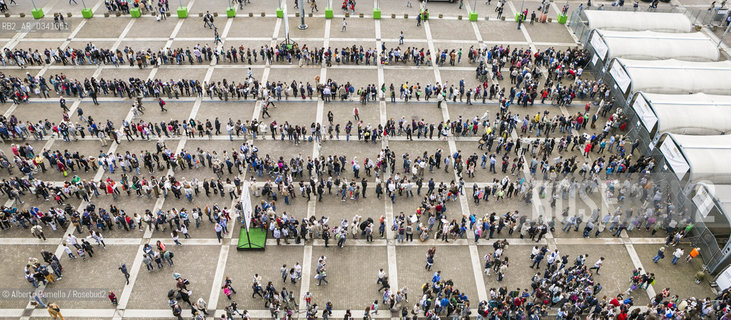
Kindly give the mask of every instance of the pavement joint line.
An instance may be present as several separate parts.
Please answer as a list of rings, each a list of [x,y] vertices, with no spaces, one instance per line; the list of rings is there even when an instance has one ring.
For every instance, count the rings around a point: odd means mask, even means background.
[[[630,241],[624,243],[626,249],[635,268],[635,269],[642,268],[642,274],[646,273],[646,269],[643,266],[642,262],[633,245]],[[656,291],[652,285],[648,285],[647,289],[645,291],[651,301],[656,295]],[[622,240],[626,240],[626,232],[622,230]]]
[[[317,105],[315,122],[321,125],[321,131],[325,131],[323,118],[324,116],[324,101],[318,98]],[[325,23],[324,34],[324,41],[323,46],[328,48],[329,44],[331,22],[331,19],[326,19]],[[320,81],[324,84],[327,80],[327,71],[326,64],[321,64],[320,73]],[[320,154],[321,143],[314,142],[313,145],[313,159],[316,159]]]
[[[124,66],[116,67],[113,65],[106,64],[93,65],[95,64],[77,65],[56,65],[54,61],[48,68],[50,70],[95,70],[99,69],[108,70],[137,70],[137,67],[132,67]],[[178,65],[172,64],[168,64],[142,69],[143,70],[153,70],[158,69],[176,71],[176,70],[197,69],[207,69],[211,64]],[[269,66],[263,65],[259,65],[231,64],[214,64],[214,67],[232,69],[264,69]],[[374,66],[362,65],[333,65],[326,68],[328,69],[355,70],[372,70],[378,68]],[[382,67],[385,70],[427,70],[429,66],[399,65],[387,65]],[[301,67],[294,64],[275,64],[268,67],[275,69],[315,69],[321,67],[314,65],[305,65]],[[474,67],[468,66],[463,67],[455,66],[440,66],[439,68],[446,71],[474,71]],[[534,42],[535,45],[558,46],[572,47],[576,45],[575,43],[562,43]],[[31,71],[36,70],[41,71],[47,66],[28,66],[23,69],[11,66],[7,69],[14,70],[22,70]],[[35,98],[31,101],[42,101],[48,98]],[[529,45],[525,42],[520,42],[519,45]],[[100,101],[105,98],[109,99],[109,97],[99,97]],[[485,44],[493,44],[485,40]],[[499,43],[504,45],[508,43]]]
[[[3,116],[6,118],[9,118],[12,113],[17,109],[18,105],[19,104],[13,103],[12,103],[11,107],[5,112]]]
[[[484,45],[484,42],[478,26],[477,21],[470,21],[470,23],[475,33],[476,38],[478,41],[480,45]],[[466,12],[467,10],[467,16],[469,20],[469,14],[470,14],[472,10],[469,1],[465,2],[464,1],[465,7]]]
[[[63,244],[64,242],[63,238],[61,238],[54,252],[54,254],[58,257],[59,261],[65,256]],[[70,222],[64,234],[70,234],[74,233],[75,229],[74,225]],[[82,200],[77,209],[77,211],[82,211],[89,202],[83,201]],[[36,306],[34,306],[29,302],[24,311],[34,310]],[[96,177],[105,169],[101,166],[98,170],[97,175],[95,175],[94,181],[99,181]],[[46,284],[42,284],[35,290],[45,290]],[[27,320],[31,317],[25,316],[26,312],[24,312],[24,316],[19,319]],[[49,140],[50,144],[52,144],[54,140]],[[112,148],[115,148],[113,144]]]
[[[554,242],[558,245],[621,245],[634,244],[641,245],[664,244],[664,238],[635,237],[621,238],[568,238],[556,237]],[[140,238],[105,238],[105,244],[113,246],[120,246],[143,245],[147,243],[154,243],[159,240],[164,242],[170,240],[166,238],[153,238],[151,234]],[[40,245],[56,241],[61,242],[65,239],[61,237],[47,237],[46,241],[30,237],[20,238],[0,238],[0,245]],[[457,246],[468,245],[469,238],[455,240],[447,243],[432,239],[421,242],[405,242],[396,244],[393,246],[406,247]],[[371,243],[361,239],[352,239],[347,241],[349,246],[368,246],[381,247],[391,245],[391,239],[375,239]],[[220,245],[215,238],[196,238],[194,239],[180,239],[181,243],[194,246],[215,246]],[[547,241],[536,242],[529,239],[508,238],[508,243],[513,246],[533,246],[537,243],[546,245]],[[324,240],[317,239],[310,242],[312,247],[324,247]],[[237,239],[232,238],[228,241],[228,245],[234,246],[238,244]],[[267,239],[267,245],[276,245],[276,239]],[[475,246],[492,246],[487,242],[480,242]],[[290,244],[285,246],[305,246],[302,244]],[[690,244],[690,242],[681,241],[681,244]]]
[[[221,287],[225,273],[229,253],[231,246],[226,244],[234,243],[234,238],[232,237],[236,230],[235,225],[239,217],[234,209],[236,202],[243,202],[243,191],[240,197],[232,200],[230,209],[232,212],[232,219],[228,233],[224,235],[222,242],[223,243],[215,244],[221,247],[220,250],[214,278],[208,300],[208,309],[216,309],[218,304],[219,297],[222,290]],[[229,21],[233,21],[230,18]]]
[[[23,41],[26,36],[31,32],[27,31],[26,32],[22,32],[17,34],[6,44],[4,48],[6,48],[10,50],[12,50],[18,45],[20,41]],[[51,10],[59,0],[55,0],[57,1],[49,1],[47,5],[46,6],[42,8],[43,12],[50,12]]]
[[[208,309],[216,309],[218,302],[221,290],[219,286],[223,281],[230,249],[230,245],[226,245],[227,241],[233,244],[232,237],[236,229],[235,225],[238,220],[238,216],[235,209],[236,205],[236,202],[243,203],[243,198],[244,192],[242,191],[238,198],[232,200],[230,209],[233,213],[231,215],[233,221],[230,222],[229,234],[224,235],[220,251],[217,265],[208,301]],[[222,48],[233,23],[233,19],[228,19],[222,35],[221,36],[222,40],[218,48]],[[215,66],[212,61],[208,70],[204,83],[208,82],[212,76]],[[245,175],[248,170],[247,165],[245,164],[243,174],[238,175],[242,181],[246,179]],[[245,144],[249,144],[249,140],[246,140]],[[198,108],[200,107],[200,103],[198,103]],[[247,138],[245,134],[243,138]],[[198,110],[195,111],[197,115]]]
[[[304,245],[302,265],[302,277],[300,281],[299,307],[306,307],[305,294],[309,292],[312,270],[312,253],[313,245]],[[299,318],[306,318],[306,314],[298,313]]]
[[[115,310],[113,309],[73,309],[63,309],[63,313],[68,317],[81,318],[88,318],[111,317]],[[125,314],[126,317],[135,318],[173,318],[171,309],[128,309]],[[271,314],[269,310],[247,310],[252,319],[272,319]],[[1,309],[0,316],[6,317],[15,317],[22,313],[23,309]],[[400,318],[392,317],[390,312],[378,312],[380,313],[371,315],[371,318],[380,319],[389,319],[396,320]],[[31,316],[39,318],[48,318],[48,312],[44,309],[37,309],[32,311]],[[343,309],[339,310],[333,310],[331,317],[336,319],[343,318],[346,310]],[[363,318],[364,310],[350,310],[353,319]],[[190,310],[185,308],[181,316],[188,318],[192,316]],[[646,311],[646,306],[634,306],[629,310],[638,309]],[[224,309],[216,309],[215,314],[226,313]],[[548,310],[548,316],[555,316],[556,312],[553,310]],[[477,309],[470,309],[473,315],[477,313]]]
[[[520,29],[522,33],[526,40],[529,44],[531,51],[536,52],[537,52],[537,49],[530,36],[527,30],[525,22],[521,22],[522,27]],[[518,13],[512,1],[509,1],[508,3],[510,8],[512,12],[513,10],[513,15],[510,17],[514,19],[515,15]],[[527,18],[526,16],[525,21],[527,21],[528,17]]]
[[[130,21],[123,30],[123,31],[117,39],[114,44],[110,50],[112,51],[116,51],[116,50],[120,45],[122,41],[130,31],[136,20],[137,19],[131,19]]]
[[[482,187],[487,186],[492,186],[499,185],[499,183],[489,182],[482,182],[478,181],[476,182],[472,182]],[[48,181],[44,181],[45,183],[54,185],[55,186],[62,186],[66,183],[68,182],[64,181],[55,181],[52,180]],[[261,181],[257,182],[251,182],[251,184],[260,187],[265,185],[267,181]],[[434,181],[437,183],[448,183],[449,181],[437,179],[437,180]],[[369,186],[368,189],[375,189],[375,186]],[[199,181],[199,187],[203,183]],[[2,240],[2,238],[0,238],[0,243]],[[193,183],[189,181],[188,183]],[[239,140],[237,141],[241,141],[243,140]]]
[[[385,199],[386,238],[387,252],[388,274],[391,284],[391,286],[399,290],[398,281],[398,262],[395,245],[395,236],[394,232],[390,226],[394,219],[393,203]],[[380,50],[382,43],[381,36],[381,29],[380,20],[375,20],[375,31],[377,52],[379,52],[377,60],[378,86],[378,90],[385,85],[385,81],[383,65],[380,60]],[[380,123],[385,127],[387,121],[387,113],[385,97],[385,92],[379,92],[379,113]],[[381,143],[382,149],[387,148],[389,140],[392,136],[383,136]],[[377,3],[379,0],[373,0]]]
[[[212,99],[208,99],[203,102],[210,103],[222,103],[227,104],[248,103],[257,102],[252,99],[232,100],[228,101]],[[133,101],[132,99],[124,99],[104,97],[105,98],[98,98],[98,103],[127,103]],[[298,103],[302,104],[315,103],[321,98],[311,99],[304,100],[296,99],[286,99],[277,102],[279,103]],[[38,98],[31,101],[29,104],[55,104],[59,102],[56,98],[52,99]],[[175,100],[171,100],[172,103],[189,103],[194,102],[198,98],[190,97],[183,97]],[[418,101],[410,101],[408,102],[398,101],[396,102],[387,102],[390,104],[415,104],[422,105],[430,102]],[[357,103],[359,102],[351,99],[346,101],[339,100],[329,102],[336,104],[348,104]],[[476,104],[480,106],[498,106],[497,100],[489,100],[491,102]],[[142,102],[157,102],[157,98],[143,98]],[[459,136],[454,139],[470,139],[475,138],[475,136]],[[549,104],[543,104],[537,103],[533,106],[544,107],[549,107],[553,105]],[[452,102],[451,105],[466,105],[466,102]],[[435,141],[437,140],[421,138],[419,141]],[[533,137],[525,139],[544,139],[543,135],[542,137]],[[81,103],[93,103],[89,100],[81,100]],[[584,100],[579,103],[582,104],[588,100]],[[573,105],[578,108],[579,104]],[[396,139],[403,137],[394,137]],[[368,102],[371,104],[375,102]]]
[[[61,44],[60,48],[65,49],[70,44],[72,39],[76,36],[87,23],[88,19],[83,19],[74,29],[67,39]],[[41,70],[40,70],[36,76],[39,77],[45,74],[46,71],[56,62],[52,60],[50,64],[45,64]],[[95,11],[103,2],[100,1],[93,7],[92,11]]]
[[[312,249],[313,247],[312,242],[304,245],[302,272],[302,278],[300,283],[299,306],[306,306],[305,297],[306,293],[309,292],[311,271],[312,255]],[[324,101],[318,98],[317,105],[315,122],[321,125],[322,131],[324,131],[324,126],[322,126],[324,114]],[[325,19],[324,36],[323,46],[328,48],[330,35],[331,19]],[[327,73],[326,62],[323,61],[320,68],[320,83],[327,83]],[[313,199],[308,202],[308,216],[315,216],[316,210],[315,211],[316,205],[317,194]],[[312,159],[317,159],[320,155],[321,142],[313,141]],[[298,313],[298,318],[302,319],[307,317],[307,313]],[[315,190],[312,191],[316,194]]]
[[[488,300],[488,296],[485,285],[478,251],[475,243],[470,243],[469,248],[475,281],[479,300],[484,301]],[[430,28],[429,20],[422,22],[427,39],[429,48],[433,56],[437,54],[434,50],[434,43]],[[464,192],[460,192],[458,197],[463,215],[470,216],[470,209]],[[446,156],[450,157],[457,152],[456,144],[453,135],[446,137],[450,151]],[[432,65],[436,82],[443,85],[436,58],[432,58]],[[446,100],[442,104],[441,111],[445,124],[450,118],[448,107],[448,102]],[[460,179],[455,168],[453,168],[452,173],[454,176],[454,181],[459,185]]]
[[[267,58],[261,57],[265,61],[264,65],[264,69],[259,83],[262,87],[266,85],[271,69],[271,63]],[[282,23],[282,19],[277,19],[275,23],[273,36],[270,42],[270,47],[275,47],[277,43],[278,36]],[[253,111],[252,120],[258,119],[261,113],[263,100],[260,96],[255,103],[254,109]]]
[[[176,23],[176,25],[173,30],[170,37],[167,39],[164,48],[169,48],[171,47],[174,40],[182,26],[185,21],[185,19],[179,19]],[[210,40],[210,38],[207,39]]]
[[[569,35],[570,35],[577,45],[581,43],[569,26],[569,23],[565,23],[564,25],[567,30]],[[561,15],[561,11],[558,7],[554,1],[550,1],[550,6],[557,15]]]
[[[145,230],[143,237],[148,241],[143,240],[139,247],[130,271],[130,275],[129,284],[125,286],[120,296],[120,302],[115,308],[121,312],[115,312],[113,320],[121,320],[124,315],[126,307],[134,287],[138,275],[141,270],[144,249],[144,245],[148,244],[153,232],[149,228]],[[135,19],[131,19],[133,20],[127,25],[115,44],[113,48],[117,48],[126,34],[130,31]],[[164,206],[165,197],[157,199],[152,211],[154,216]],[[194,104],[189,119],[194,118],[197,113],[200,106],[201,97],[197,96]],[[180,153],[187,140],[187,137],[181,137],[176,150],[176,154]],[[180,19],[177,23],[175,29],[172,31],[171,38],[174,38],[182,25],[183,19]],[[124,120],[130,121],[133,116],[133,109],[133,105]],[[148,79],[152,78],[157,72],[157,68],[153,68],[148,74]],[[110,149],[110,153],[116,151],[117,145],[115,141]],[[173,176],[174,172],[171,167],[167,172],[167,176]],[[210,65],[206,76],[209,80],[212,69]],[[195,0],[191,0],[188,4],[188,9],[192,6]]]
[[[164,41],[169,42],[168,46],[172,44],[172,40],[181,41],[210,41],[211,37],[184,37],[168,38],[142,38],[126,37],[123,41],[159,42]],[[228,40],[233,41],[256,41],[267,42],[273,40],[277,40],[276,38],[244,37],[229,37]],[[438,39],[437,41],[441,43],[460,44],[470,44],[480,42],[480,40],[448,39]],[[525,45],[529,43],[523,41],[513,41],[507,40],[503,41],[495,40],[483,40],[482,42],[490,44],[519,45]],[[64,42],[70,38],[29,38],[22,41],[27,42]],[[374,38],[336,38],[331,38],[331,40],[339,42],[369,42],[374,41]],[[73,38],[72,41],[79,42],[107,42],[116,38]],[[576,45],[576,43],[552,42],[535,42],[536,44],[555,45]],[[300,38],[301,40],[317,42],[325,40],[324,38],[312,37]],[[407,41],[411,43],[428,43],[426,39],[414,38]],[[383,42],[398,42],[399,38],[385,38],[379,39],[375,38],[376,41],[380,40]],[[29,69],[34,66],[28,66]]]

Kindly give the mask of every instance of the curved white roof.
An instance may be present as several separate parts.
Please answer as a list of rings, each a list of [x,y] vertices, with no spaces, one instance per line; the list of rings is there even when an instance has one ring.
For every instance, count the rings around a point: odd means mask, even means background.
[[[587,18],[589,26],[589,30],[598,29],[602,29],[624,31],[643,31],[647,30],[665,32],[692,32],[692,25],[690,21],[684,14],[678,13],[640,12],[624,11],[586,10],[583,12]]]
[[[642,60],[675,59],[687,61],[718,61],[720,57],[719,50],[714,42],[707,36],[701,32],[689,33],[675,33],[644,31],[616,31],[595,29],[592,33],[589,41],[601,60],[610,60],[616,57]]]
[[[631,92],[642,91],[652,93],[673,93],[678,94],[701,93],[731,95],[731,81],[728,81],[728,77],[731,73],[731,61],[713,62],[691,62],[675,60],[674,59],[650,61],[614,58],[609,71],[624,93],[629,94],[628,90],[631,84]]]
[[[646,99],[652,103],[653,107],[665,105],[708,106],[731,107],[731,96],[725,95],[714,95],[702,93],[688,94],[662,94],[641,92],[640,94],[644,95]]]
[[[701,181],[707,181],[720,184],[727,184],[731,183],[731,166],[728,165],[728,159],[731,159],[731,135],[706,135],[702,136],[673,134],[665,134],[666,138],[661,142],[660,149],[668,162],[678,177],[681,181],[686,172],[689,172],[688,183],[695,183]],[[680,150],[681,157],[677,157]]]
[[[637,92],[631,105],[633,109],[648,130],[651,140],[663,133],[669,133],[693,135],[717,135],[731,132],[731,96],[709,95],[704,94],[678,95],[654,94]]]

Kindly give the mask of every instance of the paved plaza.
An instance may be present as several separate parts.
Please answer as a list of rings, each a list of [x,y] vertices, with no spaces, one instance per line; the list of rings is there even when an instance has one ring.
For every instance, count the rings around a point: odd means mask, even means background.
[[[616,238],[607,230],[596,237],[582,238],[582,229],[561,231],[562,210],[588,216],[596,208],[604,215],[622,205],[623,210],[640,207],[643,202],[631,198],[620,204],[607,199],[604,183],[594,193],[574,192],[552,204],[550,196],[540,196],[540,172],[534,182],[528,173],[529,153],[521,170],[492,173],[478,166],[473,177],[464,176],[464,191],[447,203],[446,220],[518,211],[529,219],[556,219],[556,226],[537,242],[503,230],[492,239],[475,241],[468,230],[465,238],[440,241],[431,236],[427,241],[399,242],[391,222],[402,213],[411,217],[421,205],[428,179],[448,185],[461,179],[453,168],[425,172],[423,191],[415,197],[376,198],[376,176],[359,173],[369,184],[358,201],[326,193],[321,201],[300,196],[277,203],[277,211],[297,218],[328,217],[333,226],[357,216],[377,222],[383,215],[387,224],[384,238],[374,231],[374,241],[349,237],[342,249],[320,239],[277,244],[270,233],[265,251],[236,251],[241,220],[233,218],[221,244],[212,225],[204,216],[199,228],[190,225],[190,238],[175,246],[168,231],[111,229],[103,231],[106,248],[95,248],[93,259],[69,259],[62,245],[65,235],[75,231],[44,227],[46,241],[35,238],[28,229],[13,227],[0,233],[0,319],[49,319],[47,309],[30,305],[28,297],[14,294],[33,290],[22,274],[30,256],[41,260],[41,250],[55,252],[63,266],[63,279],[46,287],[47,292],[67,294],[47,300],[59,305],[66,319],[172,319],[166,294],[176,286],[174,272],[190,280],[191,302],[201,297],[212,311],[208,319],[219,318],[230,301],[221,289],[227,276],[239,292],[231,297],[255,319],[271,317],[261,298],[252,298],[251,283],[255,273],[278,289],[292,290],[301,311],[296,317],[304,318],[306,293],[321,307],[332,302],[334,318],[342,318],[348,309],[355,318],[362,318],[364,309],[382,297],[376,280],[380,268],[388,274],[391,288],[409,289],[408,311],[421,297],[421,288],[437,270],[472,301],[472,307],[489,298],[492,288],[529,289],[534,272],[530,260],[532,246],[545,246],[573,259],[587,253],[587,266],[605,256],[604,267],[593,277],[604,287],[598,296],[613,297],[627,290],[633,269],[641,268],[656,275],[655,285],[632,293],[636,306],[644,306],[666,287],[680,297],[716,297],[707,281],[695,285],[693,275],[702,268],[702,259],[670,264],[674,247],[668,246],[665,259],[654,265],[652,258],[665,242],[666,231],[625,230]],[[330,66],[281,62],[168,64],[155,67],[51,64],[1,67],[0,72],[6,77],[63,75],[70,79],[119,79],[166,80],[193,79],[204,83],[228,81],[245,82],[248,72],[261,83],[273,82],[313,84],[328,79],[358,88],[442,84],[475,88],[483,83],[474,76],[477,65],[466,58],[469,48],[508,46],[519,49],[564,51],[577,46],[576,38],[554,18],[565,3],[548,2],[553,23],[527,23],[519,30],[514,22],[496,19],[495,5],[478,0],[479,22],[467,21],[474,1],[465,1],[462,10],[455,4],[430,2],[431,19],[417,27],[418,0],[408,9],[405,0],[379,0],[384,15],[380,21],[370,18],[377,1],[360,0],[342,32],[343,12],[336,2],[334,19],[324,19],[324,1],[318,1],[320,11],[307,18],[308,30],[298,30],[299,21],[288,0],[290,36],[299,46],[340,48],[356,46],[368,49],[415,47],[434,54],[443,50],[464,50],[460,62],[414,66],[412,62],[373,65],[334,63]],[[256,119],[302,126],[310,134],[310,124],[317,123],[327,130],[329,112],[343,129],[357,107],[364,128],[385,125],[390,120],[432,124],[501,114],[498,100],[447,101],[439,109],[435,99],[403,102],[397,88],[395,104],[387,96],[363,105],[355,98],[326,102],[317,97],[284,97],[268,110],[270,117],[261,117],[265,102],[253,99],[221,99],[204,95],[166,99],[167,113],[159,110],[157,99],[144,97],[145,113],[137,116],[130,107],[135,99],[100,95],[96,106],[90,99],[65,96],[73,122],[79,108],[98,122],[112,121],[118,127],[125,121],[224,121],[222,132],[211,137],[177,135],[129,142],[124,136],[102,143],[89,136],[68,143],[55,134],[39,140],[8,140],[0,145],[5,155],[13,156],[12,143],[28,143],[39,155],[44,149],[88,155],[154,152],[159,142],[174,151],[236,152],[243,143],[256,145],[260,157],[292,157],[346,156],[349,162],[376,158],[385,147],[396,153],[396,172],[403,175],[402,156],[408,154],[412,159],[440,149],[447,158],[456,153],[481,156],[480,135],[406,139],[406,135],[388,136],[364,143],[355,137],[323,135],[322,143],[306,141],[296,144],[282,136],[266,133],[228,137],[225,122]],[[231,19],[225,18],[226,0],[181,0],[191,13],[189,18],[157,21],[154,17],[102,16],[107,11],[102,0],[85,1],[96,17],[84,21],[80,16],[81,5],[69,6],[66,0],[35,0],[48,17],[57,12],[74,12],[68,32],[0,33],[0,44],[9,49],[83,48],[90,43],[101,48],[140,50],[208,46],[215,48],[275,46],[285,40],[283,20],[275,17],[275,1],[252,0]],[[116,207],[130,214],[217,206],[233,208],[239,200],[226,194],[196,195],[190,203],[185,197],[149,198],[123,192],[117,199],[105,194],[89,200],[98,208]],[[57,92],[46,98],[31,97],[28,103],[0,105],[4,118],[13,116],[22,121],[63,121]],[[525,179],[536,189],[527,191],[530,202],[519,196],[475,203],[472,197],[473,185],[483,188],[507,177],[513,182]],[[545,112],[566,117],[584,112],[586,101],[577,98],[569,105],[559,107],[547,100],[524,107],[516,102],[509,111],[523,118]],[[121,180],[124,171],[108,172],[103,166],[97,170],[69,172],[68,178],[54,168],[34,175],[36,179],[61,184],[75,175],[88,181]],[[511,262],[502,282],[484,272],[484,256],[494,253],[493,241],[507,238],[505,254]],[[174,253],[174,265],[148,272],[142,260],[145,244],[155,245],[160,240]],[[23,203],[10,200],[4,205],[20,210],[62,208],[67,204],[82,211],[89,204],[71,195],[62,205],[26,193]],[[203,180],[217,177],[208,167],[182,170],[158,169],[151,175]],[[272,175],[258,176],[253,168],[241,174],[224,170],[219,178],[249,180],[259,190]],[[302,279],[295,284],[281,282],[280,266],[302,265]],[[523,6],[535,11],[541,2],[511,0],[506,3],[504,16],[513,17]],[[217,12],[215,20],[222,44],[218,44],[198,13]],[[327,257],[328,284],[318,287],[314,272],[322,255]],[[566,159],[575,157],[590,164],[596,157],[583,158],[581,147],[560,154]],[[430,247],[437,247],[432,271],[424,270],[425,254]],[[19,0],[9,13],[30,12],[32,3]],[[401,314],[382,307],[373,318],[398,318]],[[596,129],[585,126],[577,134],[599,133],[607,117],[600,117]],[[349,164],[345,166],[344,178],[359,184]],[[511,140],[536,135],[515,130],[508,136]],[[253,207],[268,199],[259,192],[251,197]],[[123,263],[130,269],[129,285],[118,268]],[[683,6],[707,6],[702,0],[684,0]],[[511,83],[506,70],[499,86],[510,89]],[[0,170],[0,178],[23,177],[16,168],[12,175]],[[112,305],[107,297],[109,290],[115,293],[120,303]],[[74,292],[96,292],[98,296],[74,297]],[[191,319],[191,309],[183,304],[183,318]],[[690,243],[684,240],[678,246],[690,253]],[[555,130],[549,137],[559,139],[565,134]],[[307,172],[294,183],[310,181]],[[582,2],[567,1],[572,10]],[[382,173],[380,179],[388,179],[391,171]],[[581,78],[594,81],[588,71]],[[571,86],[572,80],[564,79],[562,84]],[[151,176],[144,169],[139,178]],[[402,31],[405,43],[398,43]]]

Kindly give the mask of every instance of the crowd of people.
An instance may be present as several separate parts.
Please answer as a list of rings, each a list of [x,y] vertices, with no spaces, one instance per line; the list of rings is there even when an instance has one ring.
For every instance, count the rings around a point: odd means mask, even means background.
[[[482,261],[486,278],[493,275],[498,283],[520,275],[509,273],[508,238],[530,239],[538,243],[550,232],[582,232],[583,237],[597,237],[606,230],[614,236],[627,232],[665,232],[668,246],[676,244],[694,228],[688,213],[674,207],[668,191],[649,176],[655,167],[653,158],[636,154],[639,143],[624,136],[625,115],[610,96],[611,90],[602,82],[581,78],[590,53],[579,48],[534,50],[503,46],[436,49],[405,47],[403,32],[396,47],[366,48],[354,45],[341,48],[311,48],[306,45],[216,48],[220,36],[215,31],[214,46],[136,50],[130,47],[115,50],[100,48],[90,42],[84,48],[6,49],[0,57],[3,66],[110,65],[143,69],[162,65],[211,64],[385,65],[454,66],[462,64],[463,53],[480,83],[472,88],[465,81],[437,83],[368,84],[357,89],[351,82],[329,79],[307,81],[257,80],[250,67],[242,80],[202,81],[198,79],[71,79],[61,73],[48,76],[0,76],[0,102],[22,104],[36,98],[59,98],[63,121],[18,118],[14,115],[0,117],[0,139],[11,142],[10,155],[0,151],[0,167],[7,171],[0,192],[13,202],[0,209],[0,229],[20,228],[43,241],[56,235],[68,259],[93,260],[95,248],[106,248],[103,234],[142,231],[170,234],[170,246],[182,246],[190,230],[211,229],[220,244],[243,209],[238,202],[248,179],[255,199],[251,223],[282,245],[319,241],[344,249],[348,239],[363,239],[367,243],[393,235],[396,243],[457,240],[492,241],[492,248]],[[363,311],[365,320],[384,309],[405,319],[541,319],[555,314],[556,319],[700,319],[726,313],[731,305],[727,290],[714,299],[681,299],[665,288],[645,309],[635,308],[634,294],[654,283],[655,275],[634,269],[626,293],[601,297],[603,288],[596,276],[605,263],[612,262],[586,253],[574,258],[537,244],[527,260],[534,273],[529,288],[490,287],[488,299],[480,302],[438,271],[423,285],[413,306],[408,300],[409,288],[392,288],[387,272],[378,271],[378,298]],[[435,101],[439,109],[446,103],[496,103],[500,110],[492,115],[487,111],[436,122],[402,117],[374,125],[361,120],[359,106],[353,107],[352,119],[336,119],[331,111],[323,123],[282,123],[269,114],[279,101],[292,99],[332,101],[358,99],[364,105],[382,99],[397,100]],[[414,155],[384,147],[362,159],[342,153],[313,156],[298,154],[280,155],[261,152],[256,144],[265,139],[320,145],[323,140],[341,140],[340,135],[365,143],[398,137],[409,141],[451,137],[474,137],[474,149],[452,153],[439,148]],[[143,104],[154,99],[164,113],[166,101],[183,97],[206,97],[211,100],[261,100],[261,113],[251,119],[188,119],[174,116],[170,121],[146,121]],[[287,209],[298,199],[320,202],[327,197],[356,205],[371,194],[394,203],[414,198],[417,204],[409,211],[395,212],[390,222],[383,213],[349,217],[311,216]],[[296,285],[303,277],[299,262],[281,267],[282,288],[256,274],[251,283],[252,297],[259,296],[272,317],[290,319],[300,312],[297,295],[284,285]],[[73,150],[35,150],[28,139],[61,138],[69,142],[85,139],[87,134],[103,143],[141,140],[156,141],[155,150],[85,153]],[[451,214],[455,202],[470,191],[475,206],[514,198],[525,203],[544,198],[557,213],[533,218],[519,210]],[[130,98],[132,118],[119,124],[87,115],[84,104],[69,108],[64,98],[91,98],[96,105],[100,96]],[[53,253],[41,251],[44,263],[30,257],[23,273],[27,281],[36,289],[62,279],[61,262]],[[191,300],[190,281],[175,272],[175,287],[166,298],[174,316],[180,318],[185,303],[196,320],[209,315],[205,299]],[[165,138],[212,138],[215,134],[248,141],[230,150],[171,148]],[[562,201],[601,194],[623,205],[602,215],[596,208],[588,217],[570,211]],[[148,273],[174,266],[174,252],[162,240],[143,246],[143,263]],[[168,0],[104,0],[109,12],[128,13],[133,8],[163,16],[169,11]],[[124,195],[145,200],[167,199],[170,194],[188,205],[169,209],[117,208],[117,199]],[[232,279],[227,276],[220,290],[229,301],[220,319],[251,318],[247,310],[239,311]],[[306,317],[329,319],[335,307],[329,300],[320,306],[308,291],[304,296]],[[579,99],[585,110],[569,114],[547,108],[534,114],[525,107],[540,105],[568,106]],[[314,271],[316,286],[329,285],[327,256],[320,256]],[[60,316],[60,308],[36,292],[33,301]],[[430,274],[437,263],[435,246],[427,250],[424,270]],[[54,203],[47,209],[23,205],[32,196]],[[100,195],[114,198],[108,208],[95,205]],[[355,1],[346,0],[341,8],[354,13]],[[440,179],[441,170],[455,172],[455,178]],[[676,248],[672,264],[676,264],[685,251]],[[118,267],[129,283],[129,271],[123,263]],[[206,15],[205,26],[214,29],[213,18]],[[689,261],[699,253],[694,247],[685,260]],[[652,261],[664,259],[664,246]],[[102,179],[81,178],[99,172]],[[108,298],[116,305],[116,294],[110,291]],[[206,171],[209,177],[199,178],[196,171]],[[77,210],[71,202],[84,200]],[[193,204],[200,198],[208,205]],[[344,319],[353,318],[349,309]]]

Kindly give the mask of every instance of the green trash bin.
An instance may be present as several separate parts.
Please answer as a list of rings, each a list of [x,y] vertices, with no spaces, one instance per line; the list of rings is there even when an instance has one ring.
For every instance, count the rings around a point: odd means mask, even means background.
[[[177,12],[178,19],[179,18],[187,18],[188,16],[188,8],[186,7],[178,7]]]
[[[373,19],[381,19],[381,9],[379,8],[374,8],[373,11]]]
[[[328,19],[332,19],[334,15],[333,13],[333,9],[331,8],[326,8],[325,11],[325,18]]]
[[[236,15],[236,8],[234,7],[228,7],[226,11],[227,17],[230,18],[234,18]]]
[[[40,19],[44,17],[44,13],[42,9],[40,8],[36,8],[32,10],[32,15],[34,19]]]
[[[565,24],[567,22],[568,16],[563,14],[559,14],[557,19],[559,24]]]
[[[131,17],[136,18],[137,18],[141,17],[141,13],[140,8],[131,8],[130,11]]]
[[[521,18],[522,14],[520,13],[516,13],[515,16],[515,21],[518,22]]]
[[[277,18],[283,18],[283,9],[281,8],[277,8],[276,10],[276,14]]]
[[[469,21],[476,22],[474,21],[478,21],[478,13],[476,12],[469,12]]]
[[[92,18],[93,17],[93,13],[92,9],[88,8],[84,8],[86,9],[82,9],[82,14],[83,18],[88,19]]]

